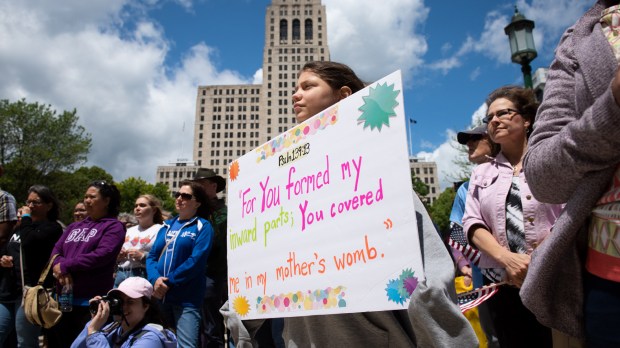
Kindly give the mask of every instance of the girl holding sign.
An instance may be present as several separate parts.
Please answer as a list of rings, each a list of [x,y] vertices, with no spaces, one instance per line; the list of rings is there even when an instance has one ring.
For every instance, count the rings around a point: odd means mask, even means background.
[[[456,296],[453,281],[454,275],[454,264],[420,199],[414,194],[414,204],[417,214],[418,230],[423,236],[421,241],[426,275],[426,280],[420,282],[412,295],[409,310],[372,312],[285,318],[284,330],[283,334],[285,343],[290,346],[310,346],[323,347],[347,344],[352,346],[369,347],[461,346],[466,347],[477,346],[478,341],[473,330],[461,312],[455,301]],[[364,88],[364,84],[348,66],[336,62],[319,61],[306,63],[299,73],[297,86],[292,97],[297,121],[302,122],[343,99]],[[233,335],[237,347],[251,347],[253,338],[263,321],[257,320],[242,322],[234,311],[229,311],[227,302],[221,310]]]

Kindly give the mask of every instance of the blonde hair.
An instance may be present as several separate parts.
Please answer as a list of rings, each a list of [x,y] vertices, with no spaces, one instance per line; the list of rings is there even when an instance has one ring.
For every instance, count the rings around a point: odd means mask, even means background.
[[[164,220],[162,212],[162,205],[161,200],[153,195],[149,194],[143,194],[138,197],[139,200],[139,198],[143,198],[147,200],[150,206],[154,209],[153,222],[153,223],[158,224],[162,224]]]

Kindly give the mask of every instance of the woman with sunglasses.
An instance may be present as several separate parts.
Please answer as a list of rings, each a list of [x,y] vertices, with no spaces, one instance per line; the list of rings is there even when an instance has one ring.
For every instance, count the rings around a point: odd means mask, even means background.
[[[488,126],[488,133],[492,140],[501,146],[501,150],[494,160],[476,167],[471,176],[463,222],[464,229],[471,243],[482,252],[480,266],[483,270],[485,284],[504,281],[511,285],[500,288],[497,294],[488,301],[488,306],[499,342],[501,347],[523,347],[528,346],[551,347],[551,331],[539,323],[531,312],[524,307],[519,296],[519,290],[526,276],[531,253],[549,233],[562,207],[538,202],[531,194],[522,169],[522,160],[527,149],[528,135],[531,131],[538,105],[531,90],[518,87],[505,86],[492,92],[486,102],[488,109],[484,121]]]
[[[90,183],[83,199],[88,216],[83,220],[69,225],[54,247],[51,255],[58,255],[53,263],[53,275],[58,281],[58,294],[64,285],[71,284],[73,291],[73,306],[71,311],[64,312],[59,323],[48,331],[48,348],[69,347],[84,326],[90,319],[90,314],[88,308],[89,299],[101,294],[113,287],[114,283],[113,275],[116,263],[117,256],[121,249],[125,236],[125,228],[117,218],[120,206],[120,194],[117,188],[112,184],[100,180]]]
[[[207,195],[200,184],[190,181],[182,181],[179,191],[175,193],[175,207],[179,215],[170,220],[165,221],[146,260],[148,280],[153,284],[154,290],[153,296],[161,301],[162,312],[166,324],[176,329],[177,338],[180,347],[198,347],[199,340],[200,310],[206,289],[205,267],[211,247],[213,235],[212,226],[206,218],[210,212]]]
[[[41,329],[27,321],[24,312],[24,308],[20,305],[22,297],[22,283],[26,286],[33,286],[37,284],[40,274],[45,266],[54,245],[62,233],[62,228],[57,221],[59,214],[59,203],[52,191],[44,185],[35,185],[29,188],[26,205],[19,209],[21,220],[5,250],[1,251],[0,263],[2,275],[0,285],[0,340],[0,346],[4,341],[7,335],[15,328],[19,347],[39,347],[38,337]],[[51,279],[47,279],[46,286],[51,288],[52,284]]]
[[[139,196],[136,200],[134,210],[134,214],[138,222],[136,226],[130,227],[127,231],[125,238],[125,242],[118,257],[118,266],[115,281],[115,288],[128,277],[135,276],[146,278],[146,257],[151,249],[158,232],[162,226],[163,220],[161,202],[157,197],[149,194]]]

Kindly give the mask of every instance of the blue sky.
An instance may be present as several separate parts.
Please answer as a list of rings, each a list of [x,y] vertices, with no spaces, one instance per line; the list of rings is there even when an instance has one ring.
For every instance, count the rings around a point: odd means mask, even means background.
[[[264,19],[269,0],[144,0],[140,1],[118,0],[4,0],[0,4],[0,98],[15,100],[19,98],[47,103],[60,110],[77,108],[82,123],[94,138],[88,164],[102,166],[120,181],[132,175],[153,181],[156,167],[182,157],[191,158],[196,89],[198,85],[257,82],[260,78],[264,39]],[[454,132],[468,127],[484,110],[481,106],[489,91],[506,84],[522,84],[521,68],[511,62],[507,39],[503,29],[513,15],[515,1],[323,0],[327,8],[328,39],[332,60],[349,64],[365,81],[372,82],[398,69],[402,69],[406,87],[404,92],[406,114],[418,122],[412,127],[412,153],[438,162],[442,186],[448,186],[448,174],[453,171],[452,160],[459,154],[450,143]],[[536,22],[535,38],[539,56],[532,64],[533,69],[549,66],[560,35],[594,2],[571,0],[518,0],[516,4],[524,15]]]

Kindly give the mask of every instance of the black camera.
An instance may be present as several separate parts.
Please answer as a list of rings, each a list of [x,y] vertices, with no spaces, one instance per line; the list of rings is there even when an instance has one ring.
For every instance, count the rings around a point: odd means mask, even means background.
[[[98,307],[100,302],[108,302],[110,309],[110,315],[123,315],[123,306],[122,299],[118,297],[111,295],[105,295],[101,299],[94,301],[89,304],[89,309],[92,314],[96,315],[98,311]]]

